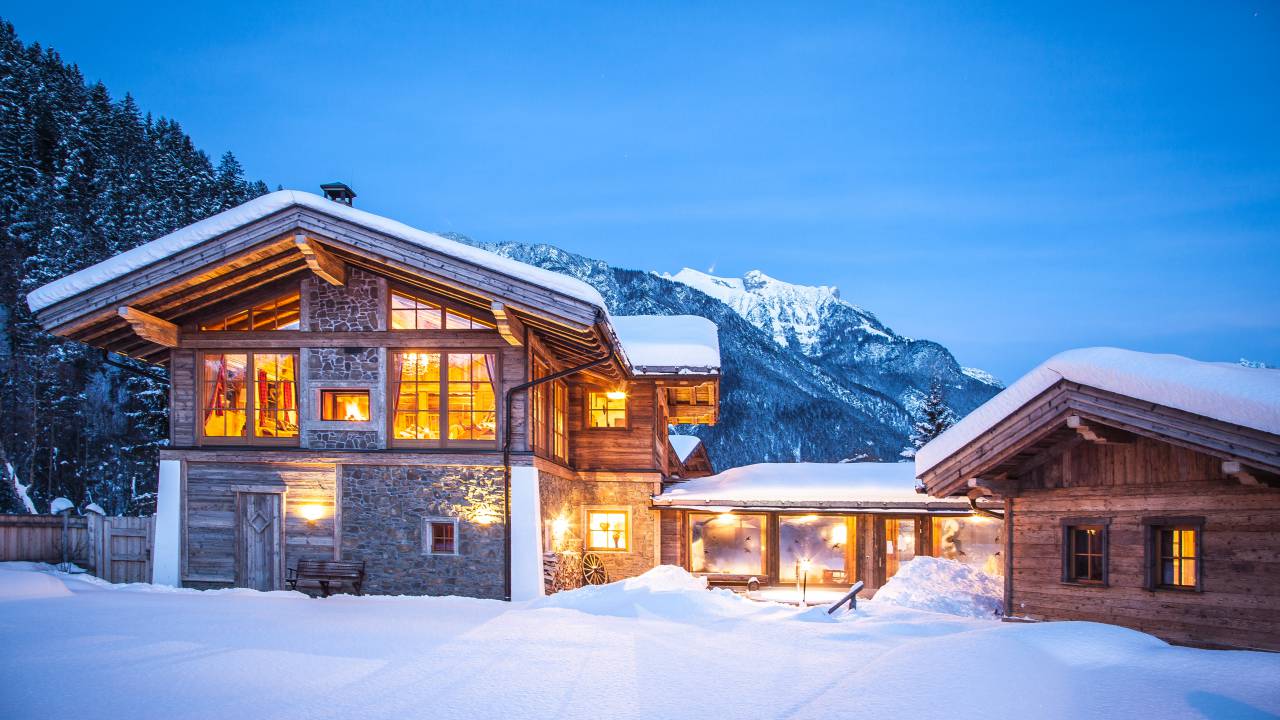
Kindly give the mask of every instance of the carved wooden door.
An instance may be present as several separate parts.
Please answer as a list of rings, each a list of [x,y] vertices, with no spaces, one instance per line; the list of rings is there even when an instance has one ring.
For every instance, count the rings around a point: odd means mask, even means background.
[[[263,590],[276,590],[281,588],[282,542],[281,495],[272,493],[238,493],[237,498],[237,533],[236,586]]]

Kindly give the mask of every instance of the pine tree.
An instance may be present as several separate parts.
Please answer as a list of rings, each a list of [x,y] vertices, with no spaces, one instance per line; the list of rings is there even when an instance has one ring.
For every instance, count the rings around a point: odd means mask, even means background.
[[[929,392],[920,410],[920,414],[913,426],[913,432],[910,439],[914,449],[918,450],[930,441],[939,436],[956,421],[955,414],[946,404],[945,388],[939,378],[935,377],[931,383]]]

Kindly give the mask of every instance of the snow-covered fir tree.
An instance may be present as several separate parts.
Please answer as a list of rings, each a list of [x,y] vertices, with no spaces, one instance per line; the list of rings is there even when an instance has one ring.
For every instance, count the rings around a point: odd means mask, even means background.
[[[938,436],[955,423],[956,419],[955,415],[948,405],[944,386],[938,378],[934,378],[930,385],[930,389],[920,409],[918,419],[914,422],[911,440],[912,447],[917,450]]]
[[[94,501],[111,513],[148,513],[154,504],[156,450],[166,435],[167,390],[164,382],[123,372],[104,363],[99,351],[48,335],[34,322],[24,296],[36,287],[266,192],[264,183],[245,181],[240,163],[228,152],[216,166],[172,120],[145,116],[129,95],[116,102],[102,83],[87,84],[77,66],[66,64],[55,51],[21,42],[11,24],[0,21],[0,255],[8,260],[0,268],[0,453],[12,466],[0,496],[0,512],[24,512],[13,483],[22,482],[38,510],[47,511],[50,499],[64,495],[82,506]]]

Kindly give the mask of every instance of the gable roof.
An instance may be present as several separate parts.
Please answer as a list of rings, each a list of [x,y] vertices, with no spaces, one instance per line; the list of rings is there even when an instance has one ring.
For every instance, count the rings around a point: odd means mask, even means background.
[[[176,255],[181,252],[293,207],[301,207],[358,225],[392,237],[472,263],[503,274],[513,276],[604,310],[606,306],[601,295],[591,286],[575,278],[533,266],[427,232],[396,221],[303,191],[281,190],[264,195],[195,223],[38,288],[28,295],[28,306],[35,312]]]
[[[612,322],[626,355],[637,374],[694,374],[707,375],[718,374],[721,366],[717,326],[710,320],[699,316],[685,315],[661,316],[657,315],[613,316]]]
[[[698,447],[702,442],[700,437],[690,435],[669,434],[668,438],[672,448],[675,452],[681,463],[685,462],[689,457]]]

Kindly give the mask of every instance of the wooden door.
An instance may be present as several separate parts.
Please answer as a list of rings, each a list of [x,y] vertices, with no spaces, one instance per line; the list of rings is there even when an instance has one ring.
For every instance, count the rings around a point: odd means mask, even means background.
[[[154,523],[154,517],[97,517],[97,524],[101,524],[101,553],[96,564],[99,576],[113,583],[151,582],[151,557]]]
[[[273,493],[255,493],[246,492],[237,494],[237,528],[236,586],[262,590],[276,590],[282,588],[282,538],[281,495]]]

